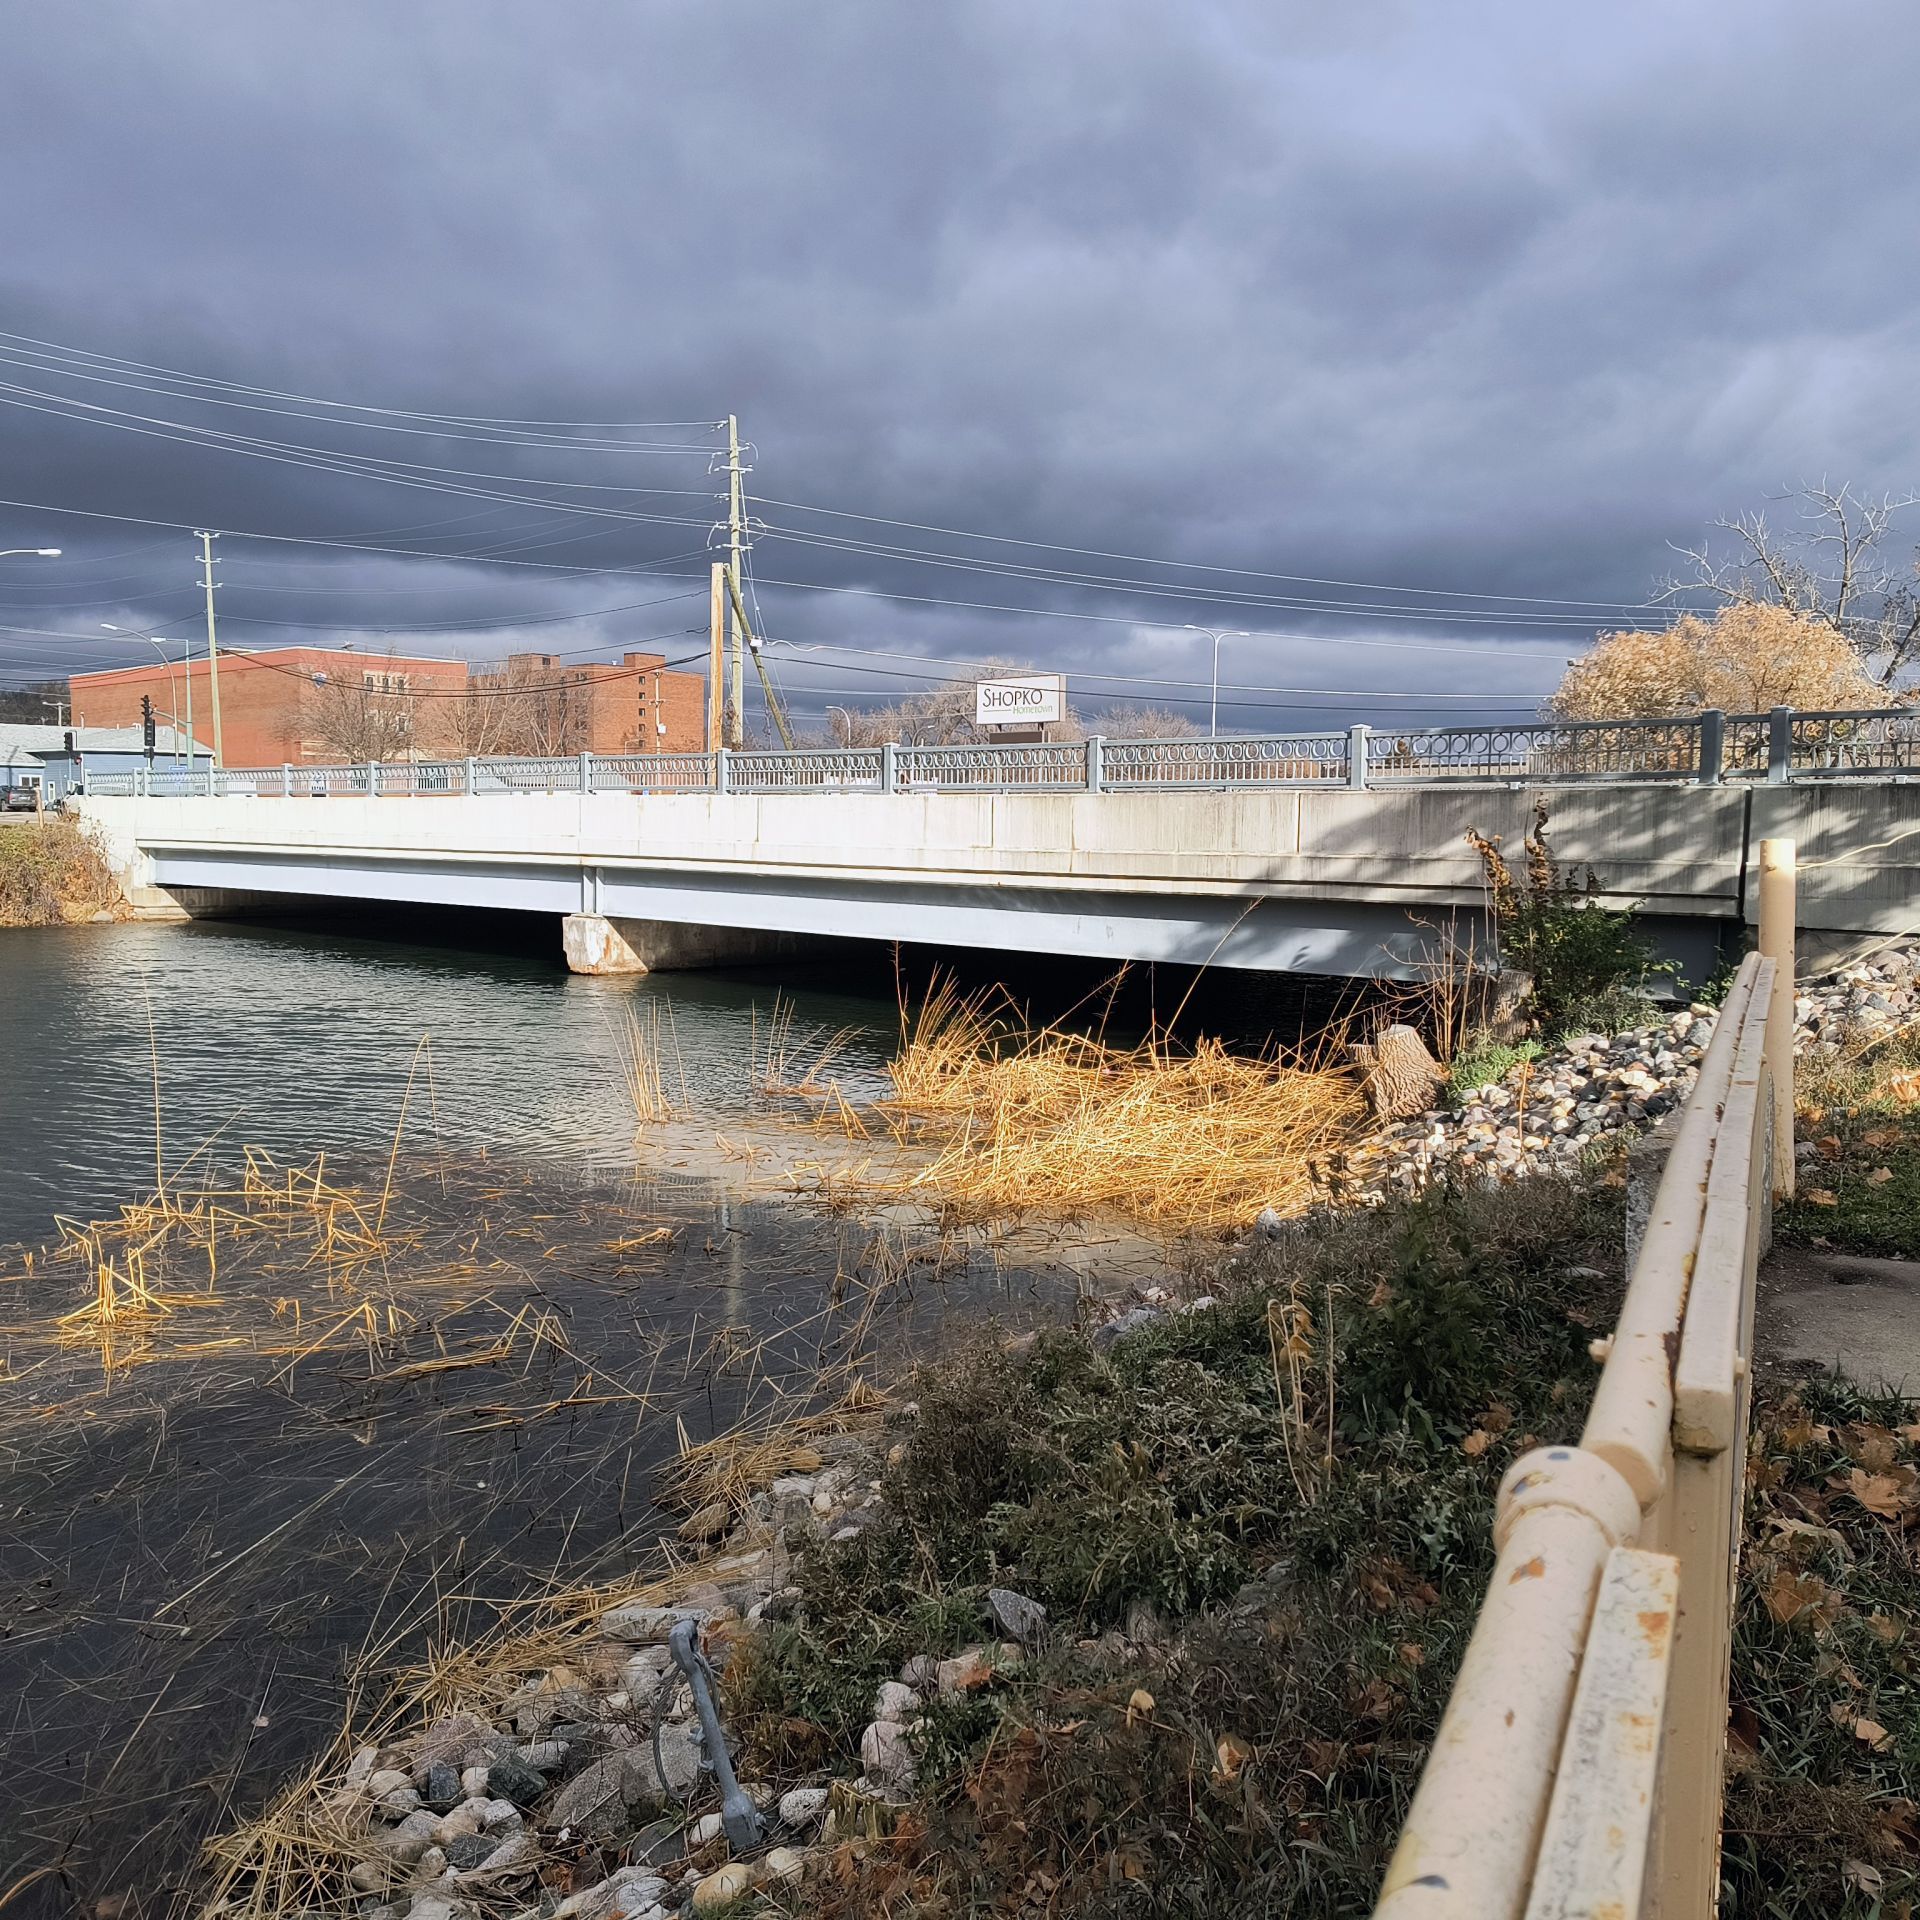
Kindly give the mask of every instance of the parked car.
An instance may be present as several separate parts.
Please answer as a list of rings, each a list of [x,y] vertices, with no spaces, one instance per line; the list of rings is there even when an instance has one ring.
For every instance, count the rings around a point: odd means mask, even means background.
[[[35,812],[38,806],[38,792],[34,786],[22,784],[11,784],[0,788],[0,812]]]

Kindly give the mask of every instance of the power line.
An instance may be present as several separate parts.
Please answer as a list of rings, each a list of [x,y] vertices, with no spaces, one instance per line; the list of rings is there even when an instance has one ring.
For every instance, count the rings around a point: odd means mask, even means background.
[[[1133,578],[935,553],[930,551],[812,534],[762,522],[759,530],[766,538],[873,558],[973,572],[1094,591],[1123,592],[1150,598],[1193,600],[1208,606],[1272,608],[1381,620],[1422,620],[1493,627],[1505,624],[1526,627],[1569,625],[1590,629],[1599,623],[1590,615],[1398,607],[1269,594],[1237,594],[1179,584],[1166,584]]]
[[[716,432],[723,423],[716,420],[617,422],[571,422],[435,413],[412,409],[395,409],[309,396],[177,370],[0,330],[0,338],[87,365],[146,373],[194,386],[320,407],[343,413],[368,413],[396,419],[409,419],[464,426],[617,432],[687,427]]]
[[[1433,597],[1489,600],[1510,603],[1606,609],[1612,611],[1642,611],[1656,608],[1660,603],[1570,599],[1427,587],[1403,587],[1392,584],[1293,574],[1186,561],[1038,541],[860,513],[756,495],[761,504],[785,509],[986,542],[1132,563],[1284,581],[1293,583],[1392,593],[1422,593]]]

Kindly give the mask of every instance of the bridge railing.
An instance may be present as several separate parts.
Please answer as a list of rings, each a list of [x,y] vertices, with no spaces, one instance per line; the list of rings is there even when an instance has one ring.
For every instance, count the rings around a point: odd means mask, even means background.
[[[1920,776],[1920,710],[1811,712],[1780,708],[1766,714],[1703,713],[1680,718],[1390,729],[1361,725],[1339,731],[1014,745],[960,745],[608,755],[586,754],[216,770],[164,765],[87,777],[86,790],[100,795],[402,795],[574,791],[796,793],[900,791],[1109,792],[1345,785],[1360,788],[1466,783],[1579,784],[1604,781],[1769,782]]]
[[[1716,1909],[1733,1610],[1741,1525],[1756,1268],[1769,1232],[1774,1185],[1791,1177],[1792,843],[1763,842],[1762,941],[1779,953],[1748,956],[1723,1006],[1696,1085],[1680,1119],[1579,1445],[1536,1447],[1511,1466],[1498,1492],[1494,1534],[1499,1553],[1484,1602],[1382,1888],[1375,1920],[1561,1920],[1574,1914],[1702,1920]]]

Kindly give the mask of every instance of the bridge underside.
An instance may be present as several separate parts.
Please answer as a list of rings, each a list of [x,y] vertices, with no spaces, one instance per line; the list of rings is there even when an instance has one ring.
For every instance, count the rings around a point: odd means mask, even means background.
[[[886,879],[683,874],[609,863],[460,861],[277,854],[264,858],[237,850],[155,849],[150,878],[194,914],[256,908],[275,899],[440,906],[601,918],[623,929],[646,966],[712,966],[795,951],[794,937],[848,938],[1128,961],[1354,977],[1419,978],[1447,936],[1477,945],[1483,937],[1479,912],[1453,908],[1423,922],[1396,904],[1264,896],[1239,892],[1160,894],[1076,885]],[[756,946],[723,938],[661,941],[665,928],[784,937]]]

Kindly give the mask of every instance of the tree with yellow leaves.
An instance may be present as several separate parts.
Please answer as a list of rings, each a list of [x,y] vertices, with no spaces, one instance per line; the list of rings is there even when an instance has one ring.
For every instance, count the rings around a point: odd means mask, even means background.
[[[1888,691],[1864,668],[1859,654],[1844,634],[1825,621],[1799,616],[1778,605],[1743,599],[1725,606],[1709,619],[1688,613],[1667,629],[1606,633],[1592,651],[1570,665],[1549,703],[1550,712],[1567,719],[1653,717],[1716,708],[1732,712],[1762,712],[1779,705],[1811,710],[1878,708],[1889,704]]]

